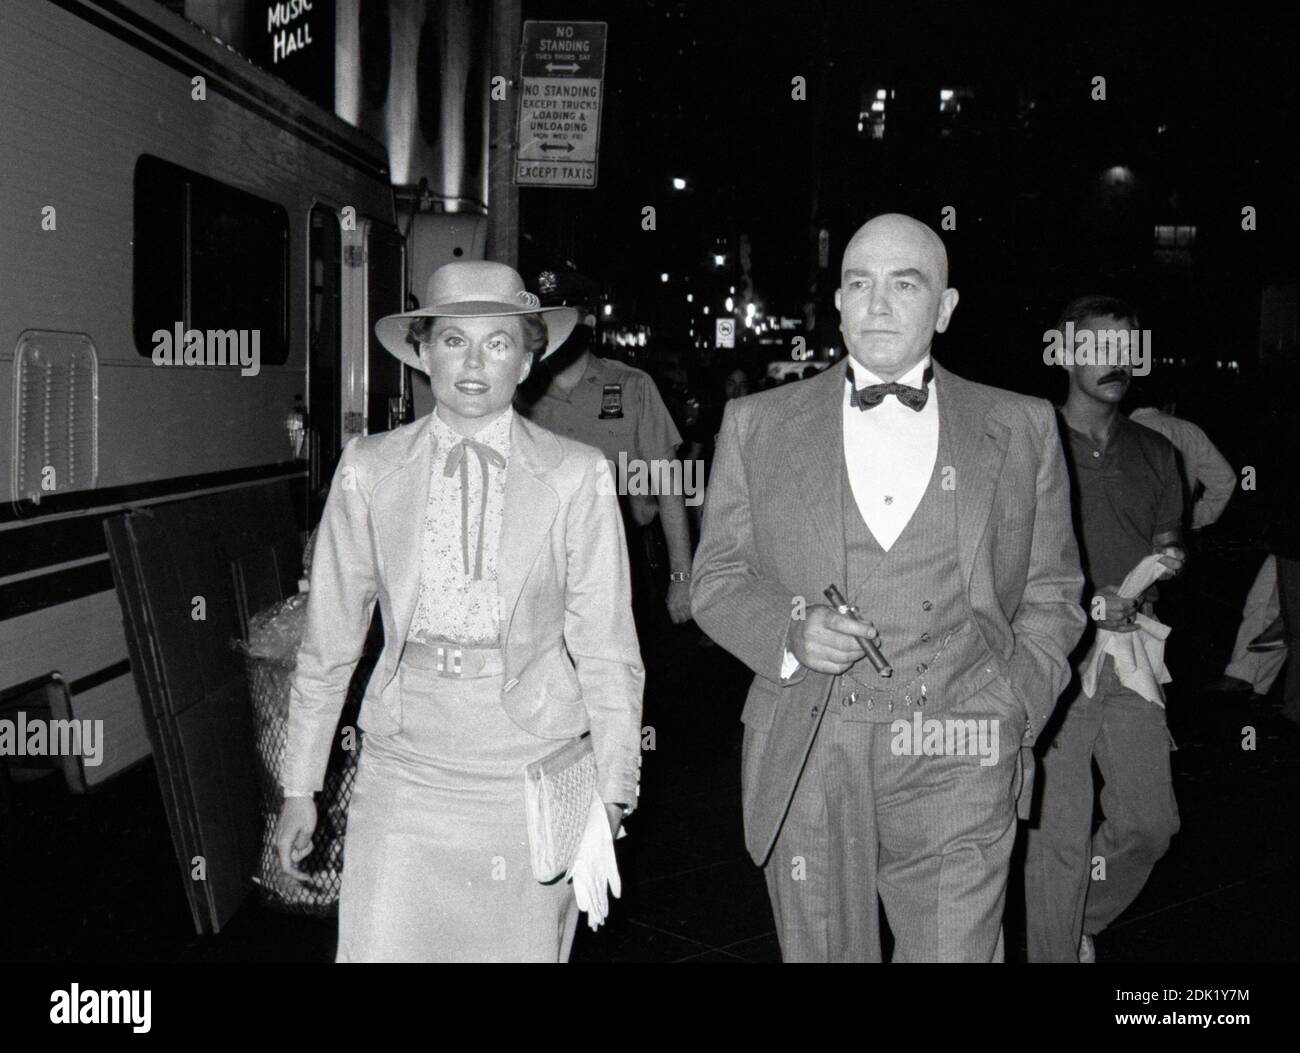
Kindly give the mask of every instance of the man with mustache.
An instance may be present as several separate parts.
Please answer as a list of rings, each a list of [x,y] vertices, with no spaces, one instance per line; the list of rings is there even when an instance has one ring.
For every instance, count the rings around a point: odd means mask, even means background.
[[[1054,737],[1040,740],[1041,812],[1037,828],[1030,828],[1026,861],[1027,942],[1030,961],[1095,962],[1094,937],[1118,917],[1137,896],[1180,825],[1170,774],[1170,740],[1163,705],[1121,683],[1112,654],[1105,656],[1090,698],[1077,680],[1059,708],[1064,710]],[[1085,605],[1097,627],[1120,633],[1135,633],[1138,613],[1152,614],[1153,588],[1137,599],[1122,598],[1117,590],[1131,569],[1151,553],[1159,553],[1167,578],[1181,572],[1184,557],[1180,529],[1184,503],[1175,449],[1165,437],[1119,414],[1131,377],[1131,364],[1114,335],[1139,329],[1133,307],[1116,298],[1093,295],[1072,300],[1059,319],[1058,333],[1072,323],[1078,341],[1096,352],[1066,359],[1070,392],[1060,412],[1061,435],[1070,469],[1075,527],[1086,580]],[[1092,834],[1094,758],[1104,778],[1101,801],[1105,822]],[[1086,654],[1093,635],[1087,633],[1076,656]]]
[[[764,871],[784,961],[880,961],[879,900],[894,939],[893,962],[1003,960],[1002,921],[1019,803],[1029,800],[1026,758],[1069,675],[1068,654],[1085,626],[1076,543],[1069,523],[1068,480],[1050,404],[961,379],[930,359],[935,334],[945,332],[957,303],[943,241],[913,217],[878,215],[856,232],[845,248],[836,300],[847,357],[815,377],[726,403],[695,565],[692,605],[699,626],[755,672],[743,713],[742,792],[747,848]],[[997,758],[902,748],[895,724],[934,718],[998,729]],[[861,620],[822,601],[832,583],[861,611]],[[873,640],[893,667],[889,677],[869,661],[862,640]]]

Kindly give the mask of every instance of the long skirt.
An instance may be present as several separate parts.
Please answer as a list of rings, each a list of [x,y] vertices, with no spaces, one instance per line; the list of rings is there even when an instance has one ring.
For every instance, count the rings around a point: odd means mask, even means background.
[[[571,885],[562,879],[545,885],[535,880],[530,867],[523,787],[525,766],[562,745],[535,736],[514,724],[501,705],[502,674],[456,679],[440,677],[428,664],[428,649],[408,646],[397,675],[402,704],[402,726],[395,735],[365,735],[348,816],[339,910],[338,962],[517,961],[567,961],[579,916]]]

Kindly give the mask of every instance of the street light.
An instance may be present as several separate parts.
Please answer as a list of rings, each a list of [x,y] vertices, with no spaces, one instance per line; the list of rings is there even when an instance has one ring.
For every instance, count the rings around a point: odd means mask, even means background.
[[[680,177],[674,177],[672,180],[673,189],[678,191],[685,190],[687,185],[686,180]]]

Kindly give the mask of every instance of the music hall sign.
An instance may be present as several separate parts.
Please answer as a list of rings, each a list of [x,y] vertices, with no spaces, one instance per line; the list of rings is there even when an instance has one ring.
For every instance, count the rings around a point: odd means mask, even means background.
[[[247,25],[247,56],[255,63],[273,73],[321,105],[332,109],[334,84],[334,0],[249,0]]]

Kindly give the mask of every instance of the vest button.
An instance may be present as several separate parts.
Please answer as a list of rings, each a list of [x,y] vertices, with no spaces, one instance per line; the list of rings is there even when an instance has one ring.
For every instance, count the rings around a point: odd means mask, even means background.
[[[926,632],[923,632],[920,637],[921,641],[925,642],[929,641],[930,637],[930,633]]]
[[[923,673],[928,669],[926,663],[918,663],[917,668],[917,673]]]
[[[810,719],[815,719],[818,713],[819,707],[814,706],[811,710]]]
[[[921,605],[923,610],[927,611],[931,610],[933,606],[932,602],[928,600],[924,600]]]

